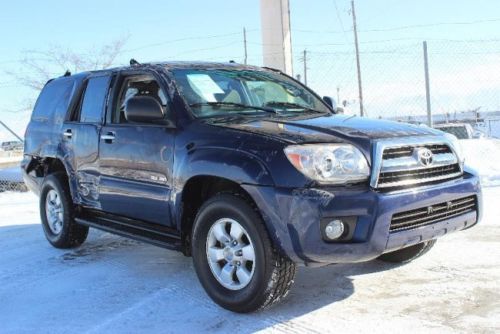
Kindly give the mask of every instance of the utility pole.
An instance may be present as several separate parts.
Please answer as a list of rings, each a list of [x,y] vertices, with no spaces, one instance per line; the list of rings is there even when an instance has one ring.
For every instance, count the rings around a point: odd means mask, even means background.
[[[247,44],[246,33],[246,29],[247,28],[243,27],[243,31],[244,47],[244,63],[246,66],[247,62]]]
[[[305,49],[303,52],[303,68],[304,74],[303,72],[304,78],[304,84],[307,85],[307,52]]]
[[[353,21],[353,27],[355,43],[356,60],[357,68],[358,86],[359,96],[360,116],[362,117],[364,116],[363,97],[362,87],[361,72],[359,50],[357,31],[357,27],[355,9],[354,0],[351,0],[352,13]]]
[[[427,122],[429,127],[433,127],[432,116],[431,108],[430,93],[430,85],[428,61],[427,42],[425,41],[424,40],[423,45],[424,60],[425,80],[426,97],[427,109]]]

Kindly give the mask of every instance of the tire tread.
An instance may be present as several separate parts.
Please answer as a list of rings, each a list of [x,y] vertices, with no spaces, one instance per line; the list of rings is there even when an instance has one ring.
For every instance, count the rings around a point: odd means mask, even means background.
[[[217,193],[210,198],[201,206],[196,215],[195,221],[197,221],[200,214],[206,207],[217,201],[224,200],[225,196],[231,196],[243,201],[253,210],[260,219],[259,223],[264,231],[260,236],[265,247],[269,249],[271,254],[270,264],[271,268],[270,278],[267,283],[267,287],[262,294],[263,298],[256,300],[249,305],[241,305],[230,309],[236,312],[243,313],[257,311],[272,306],[285,298],[288,294],[294,281],[296,270],[296,265],[288,258],[280,253],[273,245],[268,233],[260,212],[255,204],[246,195],[236,191],[223,191]]]
[[[58,172],[46,176],[44,183],[50,180],[58,185],[60,189],[57,189],[60,193],[61,200],[65,202],[64,206],[68,209],[64,224],[67,224],[67,231],[60,236],[57,240],[53,240],[47,236],[48,240],[54,247],[64,249],[73,248],[82,244],[87,239],[89,228],[85,226],[75,223],[74,206],[71,196],[66,174]],[[41,197],[40,200],[41,201],[40,206],[42,218],[43,223],[45,212],[43,208],[44,204],[41,202],[45,199]],[[42,187],[42,193],[43,191],[43,185]]]
[[[268,297],[257,310],[261,310],[270,307],[285,298],[286,298],[293,284],[296,273],[296,265],[286,257],[279,254],[273,245],[267,233],[266,233],[264,242],[271,247],[273,256],[273,271],[270,283],[269,281],[267,292]],[[245,196],[237,192],[229,192],[229,194],[237,197],[245,201],[250,206],[251,206],[258,216],[261,217],[261,214],[256,205]]]

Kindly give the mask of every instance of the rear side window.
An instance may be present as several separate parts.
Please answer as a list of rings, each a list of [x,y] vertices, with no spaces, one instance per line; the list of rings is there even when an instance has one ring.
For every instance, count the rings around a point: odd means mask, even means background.
[[[75,81],[71,78],[61,78],[52,81],[46,84],[39,96],[34,109],[32,117],[33,120],[44,121],[51,119],[55,116],[59,119],[63,120],[67,112],[74,89]]]
[[[89,79],[86,87],[80,111],[80,122],[89,123],[101,123],[105,104],[109,86],[110,76],[103,76]]]

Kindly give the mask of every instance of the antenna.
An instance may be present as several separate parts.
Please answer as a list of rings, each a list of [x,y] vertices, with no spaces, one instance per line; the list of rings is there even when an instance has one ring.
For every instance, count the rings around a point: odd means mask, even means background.
[[[67,69],[63,76],[66,77],[71,76],[71,72],[68,70]]]
[[[130,66],[136,66],[141,64],[136,60],[133,58],[131,58],[130,61]]]
[[[247,65],[247,61],[248,57],[247,52],[247,42],[246,33],[246,29],[244,26],[243,31],[244,47],[244,64]]]

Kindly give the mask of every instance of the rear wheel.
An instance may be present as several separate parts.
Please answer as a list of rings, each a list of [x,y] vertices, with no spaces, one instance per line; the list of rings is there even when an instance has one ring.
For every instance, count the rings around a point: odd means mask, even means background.
[[[421,243],[405,248],[391,252],[383,254],[377,258],[385,262],[396,263],[407,263],[423,255],[429,251],[435,244],[436,240],[432,240]]]
[[[74,207],[67,182],[64,174],[59,173],[49,175],[45,178],[41,188],[40,199],[40,212],[43,229],[47,239],[55,248],[70,248],[78,246],[86,240],[89,228],[75,223],[74,218]]]
[[[270,305],[282,299],[287,295],[292,284],[296,269],[295,264],[285,257],[281,255],[273,248],[263,222],[259,214],[248,201],[234,194],[219,194],[208,200],[200,209],[194,223],[192,239],[192,253],[195,268],[200,281],[207,293],[216,303],[229,310],[237,312],[251,312]]]

